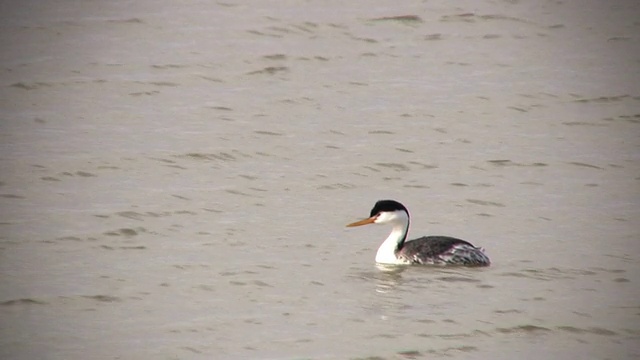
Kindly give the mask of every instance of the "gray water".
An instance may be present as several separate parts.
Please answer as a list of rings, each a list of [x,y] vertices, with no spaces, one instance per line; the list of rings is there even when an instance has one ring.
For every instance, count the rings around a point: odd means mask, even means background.
[[[75,1],[2,2],[0,109],[0,359],[515,359],[632,359],[640,357],[640,226],[640,8],[635,1],[513,1],[339,2]],[[367,216],[376,199],[399,199],[413,212],[411,235],[439,234],[460,237],[486,249],[494,264],[482,269],[426,267],[379,269],[374,264],[375,251],[390,229],[380,226],[346,229],[345,224]]]

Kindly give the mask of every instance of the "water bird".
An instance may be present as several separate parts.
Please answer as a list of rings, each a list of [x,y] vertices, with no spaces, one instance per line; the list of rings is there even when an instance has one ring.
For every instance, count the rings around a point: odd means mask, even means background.
[[[386,240],[382,243],[377,252],[375,262],[382,264],[406,265],[415,264],[451,265],[470,266],[490,266],[490,260],[482,248],[477,247],[466,241],[457,238],[446,236],[426,236],[407,241],[407,237],[410,223],[410,217],[409,212],[403,204],[393,200],[379,200],[373,207],[368,218],[348,224],[347,227],[352,227],[370,224],[391,224],[393,228]]]

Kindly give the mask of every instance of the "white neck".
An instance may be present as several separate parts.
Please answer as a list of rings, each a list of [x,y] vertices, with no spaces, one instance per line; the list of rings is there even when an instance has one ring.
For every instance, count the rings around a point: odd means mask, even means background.
[[[390,264],[402,264],[403,262],[397,258],[396,253],[398,246],[405,238],[408,231],[409,223],[409,216],[404,212],[393,212],[393,216],[389,219],[378,222],[379,223],[389,223],[393,224],[393,228],[386,240],[382,243],[377,252],[375,259],[377,263]]]

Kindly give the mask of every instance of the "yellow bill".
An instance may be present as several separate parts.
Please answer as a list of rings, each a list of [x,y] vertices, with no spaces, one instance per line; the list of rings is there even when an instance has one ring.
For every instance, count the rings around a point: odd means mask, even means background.
[[[375,216],[352,223],[351,223],[345,226],[348,227],[353,227],[365,225],[374,223],[376,219],[376,216]]]

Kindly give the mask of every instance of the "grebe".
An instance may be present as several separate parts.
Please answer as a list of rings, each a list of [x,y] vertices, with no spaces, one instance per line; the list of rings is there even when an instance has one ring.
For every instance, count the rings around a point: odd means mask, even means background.
[[[392,200],[379,200],[371,210],[370,217],[347,225],[347,227],[352,227],[375,223],[376,224],[392,224],[393,228],[390,234],[378,249],[375,259],[377,263],[386,264],[428,264],[474,266],[490,266],[490,260],[484,253],[483,249],[477,247],[463,240],[446,236],[427,236],[405,242],[408,233],[410,218],[407,208],[399,202]]]

